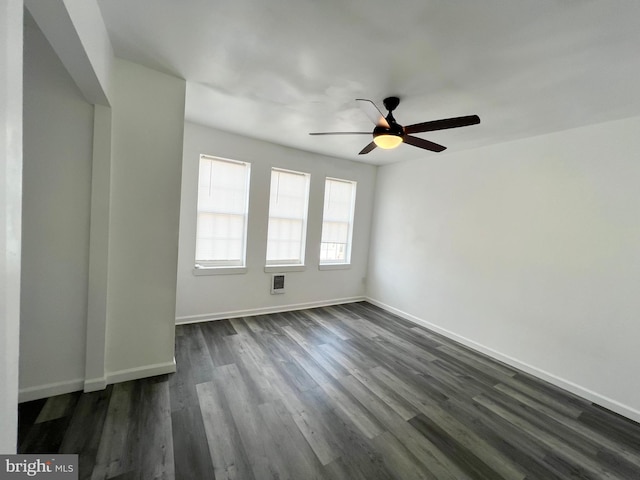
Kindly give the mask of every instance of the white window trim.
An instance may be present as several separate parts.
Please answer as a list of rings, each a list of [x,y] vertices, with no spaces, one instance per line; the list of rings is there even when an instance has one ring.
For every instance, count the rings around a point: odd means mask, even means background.
[[[311,182],[311,174],[309,173],[293,170],[277,167],[272,167],[270,171],[270,182],[274,171],[282,172],[305,176],[307,179],[307,188],[304,209],[305,210],[304,225],[301,242],[302,248],[300,263],[296,260],[289,261],[281,259],[268,261],[265,257],[265,263],[264,272],[271,273],[297,271],[304,271],[306,268],[305,260],[306,256],[306,248],[308,225],[309,206]],[[268,212],[268,221],[270,217],[270,212]],[[268,236],[266,247],[268,248]]]
[[[243,274],[247,273],[248,269],[246,266],[242,267],[222,266],[210,267],[196,266],[192,271],[193,275],[196,276],[224,275],[233,274]]]
[[[292,272],[296,272],[305,271],[307,267],[303,264],[292,264],[288,265],[266,265],[263,270],[267,273]]]
[[[329,263],[319,264],[318,266],[318,270],[322,271],[337,270],[344,270],[349,269],[351,268],[351,264],[350,262],[348,263]]]
[[[247,273],[246,259],[248,244],[248,226],[249,208],[251,181],[251,163],[239,160],[230,159],[206,154],[200,154],[199,160],[203,158],[207,159],[239,164],[248,166],[247,177],[247,191],[245,211],[245,224],[244,228],[245,234],[243,244],[243,256],[238,265],[214,265],[198,264],[197,258],[192,272],[194,276],[222,275],[233,274],[242,274]],[[196,218],[199,212],[196,203]]]
[[[325,179],[325,187],[326,185],[326,180],[348,183],[354,185],[356,191],[356,195],[352,196],[351,203],[351,219],[348,240],[349,247],[346,261],[323,261],[319,258],[318,270],[337,270],[348,269],[351,267],[351,263],[353,246],[353,232],[355,224],[355,209],[357,193],[357,181],[350,180],[327,176]],[[324,211],[323,214],[321,229],[321,236],[322,234],[322,226],[324,223]],[[324,195],[326,195],[326,187],[325,189]]]

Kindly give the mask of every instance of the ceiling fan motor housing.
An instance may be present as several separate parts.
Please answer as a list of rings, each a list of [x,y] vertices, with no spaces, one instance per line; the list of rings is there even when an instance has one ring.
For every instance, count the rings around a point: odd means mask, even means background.
[[[381,126],[376,126],[373,131],[373,136],[374,138],[380,135],[390,135],[402,137],[404,134],[404,130],[402,126],[394,122],[389,122],[390,127],[388,128]]]

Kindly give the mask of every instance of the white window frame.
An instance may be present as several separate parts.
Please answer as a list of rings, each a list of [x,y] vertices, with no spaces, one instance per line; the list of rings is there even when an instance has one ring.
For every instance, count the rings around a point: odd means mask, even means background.
[[[272,203],[275,194],[270,187],[269,204],[269,209],[267,235],[267,240],[265,256],[265,271],[269,272],[276,271],[297,271],[305,269],[305,260],[306,242],[308,222],[309,195],[310,189],[310,174],[308,173],[276,167],[272,167],[270,179],[270,183],[272,186],[274,173],[281,173],[297,175],[304,177],[305,181],[305,187],[303,212],[301,229],[300,252],[299,258],[281,259],[268,259],[269,249],[269,240],[271,232],[271,220],[277,218],[272,216]]]
[[[348,268],[351,264],[351,260],[354,219],[355,215],[355,207],[357,191],[357,182],[355,181],[332,177],[325,177],[324,200],[321,239],[319,257],[319,269],[324,270],[344,268]],[[347,232],[347,236],[345,246],[345,259],[322,259],[324,244],[330,242],[323,242],[325,231],[325,224],[328,223],[327,212],[330,200],[330,191],[332,182],[348,184],[352,186],[352,191],[349,208]]]
[[[198,197],[200,197],[200,170],[203,160],[241,165],[245,167],[246,171],[246,179],[244,197],[244,202],[242,215],[243,219],[243,235],[241,249],[241,256],[237,259],[224,260],[202,259],[195,258],[194,275],[210,275],[225,274],[246,273],[246,258],[248,227],[248,213],[250,190],[251,163],[247,162],[223,158],[209,155],[201,154],[199,159],[198,180]],[[198,226],[198,222],[199,216],[206,212],[200,208],[199,201],[196,210],[196,222],[195,255],[197,258]],[[217,213],[239,216],[238,212],[232,212],[218,211]],[[211,213],[210,209],[205,213]]]

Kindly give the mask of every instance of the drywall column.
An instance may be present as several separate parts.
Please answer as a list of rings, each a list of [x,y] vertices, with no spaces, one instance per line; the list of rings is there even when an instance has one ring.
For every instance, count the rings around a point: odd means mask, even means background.
[[[88,392],[102,389],[106,387],[105,359],[107,304],[108,270],[109,207],[111,164],[111,129],[112,113],[110,107],[94,105],[94,127],[91,196],[91,212],[89,258],[89,267],[85,377],[84,390]]]
[[[0,95],[0,386],[0,454],[15,453],[17,440],[18,362],[20,291],[22,168],[22,69],[23,29],[23,0],[3,0],[0,4]]]
[[[112,134],[107,311],[107,381],[111,383],[174,371],[174,330],[182,153],[184,122],[185,81],[120,59],[116,59],[113,83],[112,116]]]

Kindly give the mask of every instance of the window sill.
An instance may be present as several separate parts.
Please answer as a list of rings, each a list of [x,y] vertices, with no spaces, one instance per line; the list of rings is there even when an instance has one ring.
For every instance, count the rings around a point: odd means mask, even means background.
[[[201,276],[220,275],[239,274],[243,274],[247,273],[247,267],[202,267],[198,268],[193,268],[192,272],[194,276]]]
[[[322,271],[325,270],[339,270],[350,269],[352,264],[348,263],[341,263],[339,264],[319,264],[318,269]]]
[[[264,271],[267,273],[293,272],[302,271],[306,270],[306,265],[269,265],[264,267]]]

